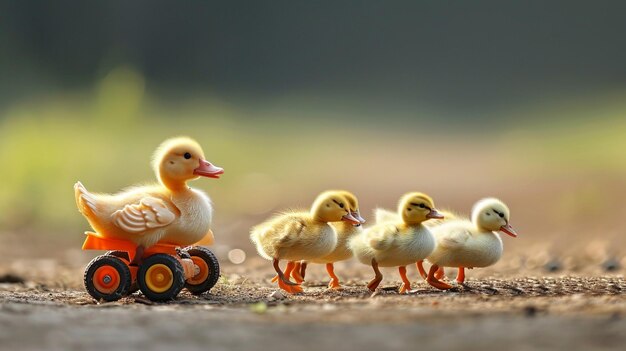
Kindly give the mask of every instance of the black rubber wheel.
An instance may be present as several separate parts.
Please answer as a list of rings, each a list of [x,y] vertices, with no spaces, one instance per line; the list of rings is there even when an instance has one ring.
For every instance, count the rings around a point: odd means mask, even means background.
[[[165,301],[174,299],[180,292],[183,288],[185,284],[184,270],[178,259],[167,254],[156,254],[149,257],[142,262],[137,273],[137,283],[142,293],[149,299],[153,301]]]
[[[127,261],[129,264],[130,262],[129,252],[123,251],[115,250],[117,251],[109,251],[105,253],[105,255],[114,256],[122,259]],[[136,280],[131,282],[131,286],[128,293],[129,295],[139,291],[139,288]]]
[[[117,251],[109,251],[105,253],[105,255],[119,257],[117,258],[121,258],[129,262],[130,262],[130,260],[128,252],[116,250]]]
[[[116,301],[129,294],[131,288],[132,280],[130,269],[123,260],[117,257],[109,255],[103,255],[95,258],[89,263],[85,270],[84,279],[84,284],[87,291],[95,300]]]
[[[186,248],[184,251],[190,255],[191,259],[202,265],[200,274],[200,281],[197,277],[191,278],[186,282],[185,287],[190,293],[198,295],[208,291],[216,284],[220,276],[220,269],[219,262],[213,253],[208,249],[203,247],[195,246]],[[198,262],[198,260],[202,260],[202,262]]]

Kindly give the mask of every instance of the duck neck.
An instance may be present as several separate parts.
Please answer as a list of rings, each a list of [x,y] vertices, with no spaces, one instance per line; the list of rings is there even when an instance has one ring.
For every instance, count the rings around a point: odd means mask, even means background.
[[[173,193],[182,193],[187,192],[191,189],[187,186],[187,181],[182,181],[165,179],[161,179],[161,183],[169,190]]]
[[[424,227],[423,226],[422,222],[414,222],[408,223],[404,222],[403,224],[404,228],[418,229],[422,227]]]
[[[342,231],[347,231],[351,230],[355,228],[355,225],[349,222],[345,221],[341,221],[336,223],[335,223],[337,227],[341,228]]]

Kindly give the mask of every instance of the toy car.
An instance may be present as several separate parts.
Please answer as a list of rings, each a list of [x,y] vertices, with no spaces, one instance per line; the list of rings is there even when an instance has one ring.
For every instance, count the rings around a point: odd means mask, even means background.
[[[219,262],[211,251],[201,246],[192,246],[181,249],[175,245],[158,243],[145,250],[138,265],[132,264],[137,247],[134,243],[123,240],[106,238],[92,232],[86,232],[87,236],[83,245],[82,250],[112,250],[93,259],[85,269],[84,280],[85,287],[89,294],[97,300],[115,301],[134,292],[139,290],[149,299],[153,301],[165,301],[173,299],[185,288],[193,294],[201,294],[210,290],[218,281],[220,274]]]

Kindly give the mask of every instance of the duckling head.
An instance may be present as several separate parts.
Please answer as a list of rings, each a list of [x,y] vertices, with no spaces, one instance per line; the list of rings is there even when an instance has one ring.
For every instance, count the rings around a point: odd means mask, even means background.
[[[360,224],[360,221],[351,214],[350,203],[341,191],[326,191],[318,196],[312,205],[311,212],[314,218],[323,222],[333,222],[346,221],[353,224]]]
[[[166,187],[171,190],[179,190],[185,187],[187,181],[193,180],[202,176],[212,178],[217,178],[224,173],[223,169],[215,166],[206,160],[202,149],[196,141],[187,137],[179,137],[166,140],[158,147],[154,155],[153,162],[153,166],[160,182]]]
[[[486,198],[477,202],[474,206],[472,213],[472,220],[479,229],[490,231],[501,231],[513,237],[517,237],[517,233],[509,223],[510,215],[510,210],[503,202],[495,198]]]
[[[403,221],[407,224],[419,224],[429,219],[442,219],[445,217],[435,209],[433,201],[431,197],[425,194],[417,192],[406,193],[400,200],[399,203],[398,211],[401,216]]]
[[[349,205],[349,209],[352,216],[357,219],[360,223],[356,224],[355,225],[355,226],[359,226],[365,223],[366,221],[360,214],[358,200],[354,194],[348,191],[338,191],[339,193],[345,197]]]

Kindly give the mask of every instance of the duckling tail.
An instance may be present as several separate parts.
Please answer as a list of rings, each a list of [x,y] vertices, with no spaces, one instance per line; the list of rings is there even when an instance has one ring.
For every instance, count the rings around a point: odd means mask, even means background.
[[[89,193],[81,182],[77,182],[74,186],[76,204],[78,209],[83,215],[87,215],[96,211],[96,200],[93,194]]]

